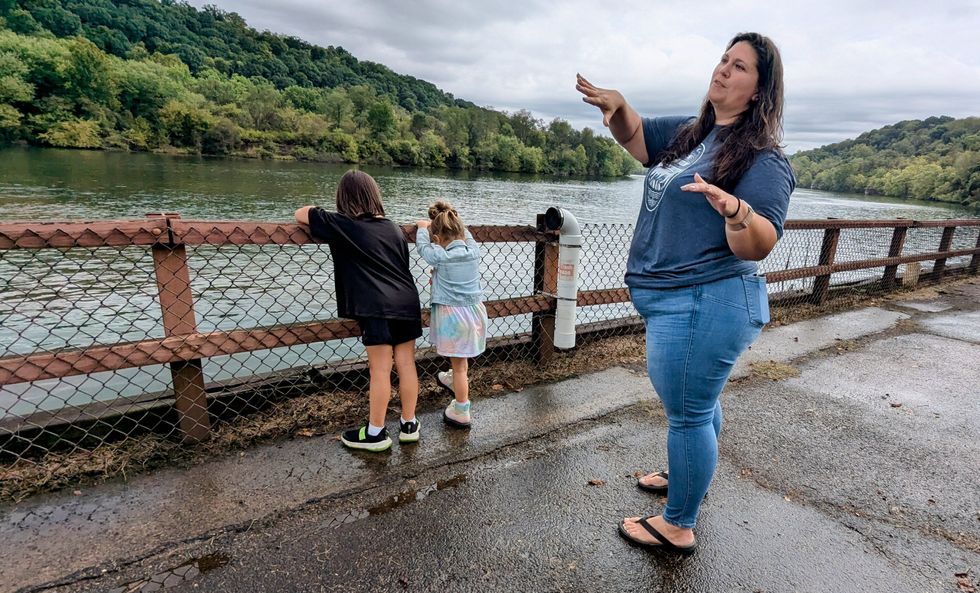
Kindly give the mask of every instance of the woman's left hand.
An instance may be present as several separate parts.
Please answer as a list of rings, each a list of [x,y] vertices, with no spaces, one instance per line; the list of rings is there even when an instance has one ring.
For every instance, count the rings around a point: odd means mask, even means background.
[[[734,196],[715,186],[704,181],[699,174],[695,173],[694,178],[694,182],[681,186],[681,190],[686,191],[703,193],[705,197],[713,208],[720,214],[726,218],[735,214],[739,206],[739,200]]]

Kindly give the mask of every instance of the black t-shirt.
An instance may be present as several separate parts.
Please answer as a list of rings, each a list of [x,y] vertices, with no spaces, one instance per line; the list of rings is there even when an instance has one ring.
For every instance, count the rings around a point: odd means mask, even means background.
[[[334,264],[338,316],[348,318],[421,319],[420,298],[409,267],[409,254],[407,241],[400,227],[386,218],[368,217],[356,219],[316,207],[309,210],[309,225],[312,236],[329,244]]]

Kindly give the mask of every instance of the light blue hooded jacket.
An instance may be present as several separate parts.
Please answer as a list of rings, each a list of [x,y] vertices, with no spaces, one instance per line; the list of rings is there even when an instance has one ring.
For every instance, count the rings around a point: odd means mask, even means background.
[[[479,304],[484,299],[480,274],[481,249],[467,229],[465,233],[465,240],[454,240],[444,248],[431,242],[428,228],[418,228],[416,236],[416,248],[423,259],[433,267],[431,294],[431,303],[455,306],[465,306]]]

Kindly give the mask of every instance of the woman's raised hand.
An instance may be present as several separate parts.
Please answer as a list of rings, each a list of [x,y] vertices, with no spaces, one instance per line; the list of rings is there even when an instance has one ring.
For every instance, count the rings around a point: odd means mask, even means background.
[[[583,101],[599,108],[603,115],[603,124],[608,128],[610,124],[610,120],[617,110],[626,104],[624,97],[620,92],[612,89],[604,89],[595,86],[579,74],[576,74],[576,89],[584,95]]]
[[[739,205],[737,198],[714,185],[707,183],[699,174],[694,173],[694,182],[681,186],[680,190],[691,192],[699,192],[703,194],[713,208],[720,214],[726,217],[734,215]]]

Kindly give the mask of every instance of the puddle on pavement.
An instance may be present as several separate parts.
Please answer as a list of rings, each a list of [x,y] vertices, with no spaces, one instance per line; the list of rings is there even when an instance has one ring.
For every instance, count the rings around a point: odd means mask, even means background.
[[[366,509],[356,509],[335,517],[331,519],[328,528],[334,528],[373,516],[382,515],[412,503],[422,500],[436,492],[456,487],[466,482],[467,476],[463,474],[448,479],[435,482],[423,488],[406,491],[389,497],[377,506]]]
[[[230,561],[230,557],[220,553],[215,553],[190,560],[174,568],[111,590],[110,593],[148,593],[165,590],[193,579],[214,569],[222,567]]]

